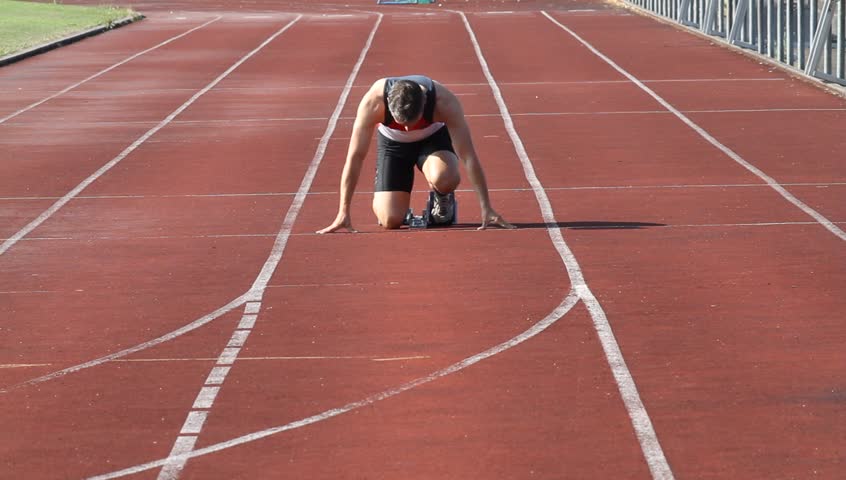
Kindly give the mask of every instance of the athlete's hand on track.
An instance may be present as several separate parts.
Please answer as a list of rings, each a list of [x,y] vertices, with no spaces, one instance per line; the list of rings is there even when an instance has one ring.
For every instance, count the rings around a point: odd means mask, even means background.
[[[497,226],[506,229],[514,229],[518,227],[509,223],[501,216],[497,212],[492,209],[488,209],[482,213],[482,223],[478,230],[483,230],[491,226]]]
[[[356,233],[358,232],[352,225],[350,216],[343,213],[339,213],[334,222],[329,226],[323,229],[316,232],[318,234],[322,234],[335,232],[341,229],[346,228],[349,232]]]

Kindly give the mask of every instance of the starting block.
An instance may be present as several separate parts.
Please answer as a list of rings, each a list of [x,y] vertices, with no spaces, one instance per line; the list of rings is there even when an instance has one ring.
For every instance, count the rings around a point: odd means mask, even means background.
[[[404,222],[404,224],[409,226],[410,229],[423,229],[427,228],[431,225],[436,225],[432,218],[431,213],[434,203],[434,192],[430,191],[425,209],[422,211],[420,216],[415,216],[412,208],[410,208],[407,213]],[[439,225],[452,225],[457,223],[457,202],[452,192],[448,196],[452,199],[453,205],[453,215],[450,221]]]

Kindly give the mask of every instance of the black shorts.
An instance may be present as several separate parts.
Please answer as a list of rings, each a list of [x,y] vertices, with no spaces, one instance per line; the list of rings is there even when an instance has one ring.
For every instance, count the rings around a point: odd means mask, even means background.
[[[398,191],[411,192],[414,180],[414,166],[421,170],[426,158],[435,152],[442,151],[454,152],[450,136],[447,127],[443,126],[436,132],[430,136],[417,142],[405,143],[389,139],[380,132],[377,133],[378,140],[377,147],[377,160],[375,186],[375,192],[390,191]]]

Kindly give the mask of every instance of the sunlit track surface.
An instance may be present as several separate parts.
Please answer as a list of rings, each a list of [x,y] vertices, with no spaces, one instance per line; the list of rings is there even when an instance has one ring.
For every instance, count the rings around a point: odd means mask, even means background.
[[[377,6],[372,2],[143,2],[144,21],[0,70],[0,103],[0,323],[0,470],[18,478],[263,478],[280,471],[293,478],[687,478],[839,478],[839,459],[843,330],[835,313],[846,307],[846,254],[836,234],[772,188],[776,185],[838,230],[846,227],[846,172],[836,153],[846,148],[840,130],[846,102],[799,80],[659,23],[593,1],[451,2],[422,6]],[[372,151],[356,193],[352,218],[361,234],[314,235],[335,217],[339,179],[357,102],[372,81],[384,75],[426,73],[453,89],[464,105],[497,209],[520,229],[477,232],[479,209],[467,178],[457,192],[461,215],[455,227],[383,233],[371,219]],[[399,38],[428,38],[413,55]],[[416,209],[428,189],[418,180],[412,198]],[[49,466],[32,449],[52,452]],[[764,175],[738,164],[727,150]]]

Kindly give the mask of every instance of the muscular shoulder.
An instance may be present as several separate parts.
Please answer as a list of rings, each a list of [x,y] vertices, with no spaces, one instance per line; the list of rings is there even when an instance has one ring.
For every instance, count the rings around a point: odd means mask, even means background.
[[[373,83],[363,97],[359,106],[359,115],[365,114],[368,120],[379,123],[384,116],[384,97],[385,77]]]
[[[434,117],[438,121],[442,121],[446,123],[459,117],[463,117],[463,111],[460,102],[453,92],[443,85],[434,80],[434,86],[436,90],[437,94]]]

